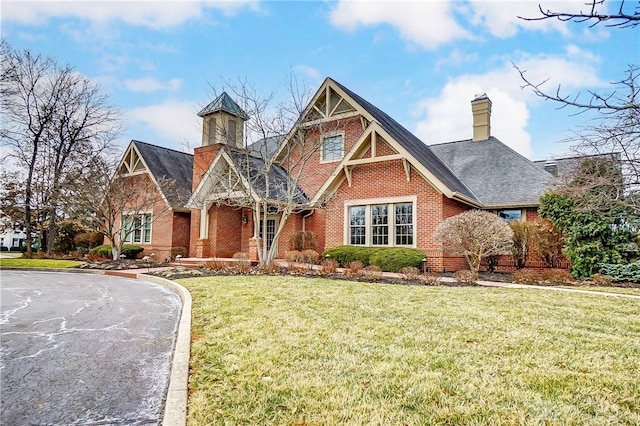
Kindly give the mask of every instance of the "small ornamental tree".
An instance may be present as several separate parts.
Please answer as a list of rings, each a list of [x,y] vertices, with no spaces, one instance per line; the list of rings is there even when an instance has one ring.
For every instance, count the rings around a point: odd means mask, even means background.
[[[470,210],[447,219],[438,225],[433,235],[433,239],[441,243],[445,252],[465,257],[473,274],[477,274],[482,260],[489,256],[510,254],[513,243],[513,232],[507,223],[494,214],[485,211]]]

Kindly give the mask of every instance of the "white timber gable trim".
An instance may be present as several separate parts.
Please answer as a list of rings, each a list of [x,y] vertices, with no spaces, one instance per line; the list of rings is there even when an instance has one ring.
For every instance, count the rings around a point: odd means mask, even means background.
[[[150,170],[143,157],[135,146],[135,142],[131,141],[112,179],[112,181],[117,178],[146,174],[149,176],[167,207],[171,210],[173,209],[161,188],[156,178]],[[123,168],[128,172],[122,173]]]
[[[259,198],[250,185],[245,176],[239,173],[233,161],[225,151],[221,150],[214,159],[202,178],[186,205],[188,208],[209,209],[216,198],[211,196],[214,192],[212,190],[217,187],[223,187],[224,191],[220,193],[225,198],[241,198],[247,195],[251,197],[253,202],[259,201]]]

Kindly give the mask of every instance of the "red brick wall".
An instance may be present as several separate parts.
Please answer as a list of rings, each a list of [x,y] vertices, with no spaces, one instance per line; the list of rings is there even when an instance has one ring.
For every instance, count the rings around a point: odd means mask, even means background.
[[[175,247],[184,247],[188,254],[190,242],[190,220],[191,214],[186,212],[175,212],[173,216],[172,244]]]
[[[241,242],[242,232],[242,210],[226,206],[213,206],[210,210],[210,226],[209,235],[210,239],[216,238],[213,247],[213,252],[216,257],[231,257],[236,253],[241,251],[242,246]]]
[[[412,169],[410,176],[411,181],[407,182],[402,160],[396,160],[356,166],[352,173],[352,187],[349,187],[346,179],[341,185],[336,194],[327,204],[326,219],[325,248],[344,244],[345,208],[345,202],[350,200],[383,198],[388,197],[417,196],[417,202],[415,214],[416,234],[416,247],[426,252],[428,260],[428,266],[437,270],[442,269],[441,254],[441,248],[431,238],[436,226],[442,221],[444,206],[444,197],[419,174]],[[447,206],[451,208],[458,208],[454,205]]]
[[[200,182],[205,172],[206,172],[221,148],[222,144],[216,144],[212,145],[199,147],[194,149],[194,165],[192,179],[192,189],[194,190]]]
[[[536,208],[527,208],[526,211],[526,221],[528,222],[532,222],[538,219],[539,217],[538,209]]]
[[[348,152],[363,132],[362,122],[359,116],[325,123],[320,127],[313,127],[309,129],[305,137],[308,149],[313,149],[317,151],[312,153],[303,166],[299,181],[299,186],[304,190],[308,197],[313,198],[318,190],[325,182],[338,165],[339,161],[331,162],[321,162],[321,152],[320,147],[322,135],[328,133],[335,131],[344,131],[344,154]],[[294,152],[291,156],[293,165],[300,154]],[[297,167],[293,171],[293,175],[297,176],[301,168]]]

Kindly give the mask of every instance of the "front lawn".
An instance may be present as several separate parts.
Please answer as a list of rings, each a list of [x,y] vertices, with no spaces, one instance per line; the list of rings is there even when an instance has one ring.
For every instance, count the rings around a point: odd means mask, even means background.
[[[180,281],[193,295],[192,357],[189,389],[188,424],[285,425],[429,425],[433,424],[496,425],[561,425],[640,424],[640,303],[634,300],[572,293],[471,287],[429,287],[388,285],[275,276],[232,276],[185,279]]]
[[[22,267],[55,268],[70,268],[77,267],[83,264],[84,262],[72,260],[44,259],[36,259],[16,258],[10,259],[0,258],[0,267]]]

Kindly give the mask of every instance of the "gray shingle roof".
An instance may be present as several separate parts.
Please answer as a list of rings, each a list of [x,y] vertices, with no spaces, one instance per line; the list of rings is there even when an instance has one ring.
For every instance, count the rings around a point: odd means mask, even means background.
[[[248,116],[236,102],[225,92],[224,92],[216,98],[198,113],[197,115],[201,117],[219,111],[224,111],[228,113],[246,120],[249,118]]]
[[[430,147],[397,122],[387,114],[344,86],[334,80],[331,80],[340,88],[351,97],[375,119],[387,133],[393,137],[396,141],[427,169],[431,171],[442,183],[452,191],[460,194],[470,199],[480,201],[469,187],[432,151]]]
[[[603,154],[598,154],[578,156],[533,161],[533,164],[544,170],[546,164],[556,167],[555,174],[560,180],[562,180],[569,178],[580,164],[584,160],[590,158],[597,158],[610,159],[618,163],[620,162],[620,153],[607,153]]]
[[[266,195],[267,181],[265,177],[265,170],[266,168],[264,159],[247,153],[229,149],[226,150],[240,174],[249,180],[253,190],[259,197],[274,201],[287,202],[290,198],[289,194],[293,194],[292,198],[293,204],[302,205],[309,203],[309,199],[299,186],[294,182],[286,171],[280,166],[276,164],[272,165],[268,175],[269,189],[269,196]]]
[[[151,174],[158,180],[164,178],[175,181],[175,191],[164,194],[173,209],[183,207],[188,199],[191,192],[193,168],[193,155],[170,149],[135,140],[131,141],[138,150],[148,167]]]
[[[449,166],[457,176],[468,185],[481,203],[486,206],[515,205],[537,204],[540,197],[553,182],[553,177],[543,169],[507,146],[494,137],[490,137],[488,140],[475,142],[467,140],[431,145],[431,150],[445,163]]]
[[[254,155],[258,157],[265,158],[271,158],[275,154],[286,135],[279,135],[261,139],[247,146],[247,149]]]

